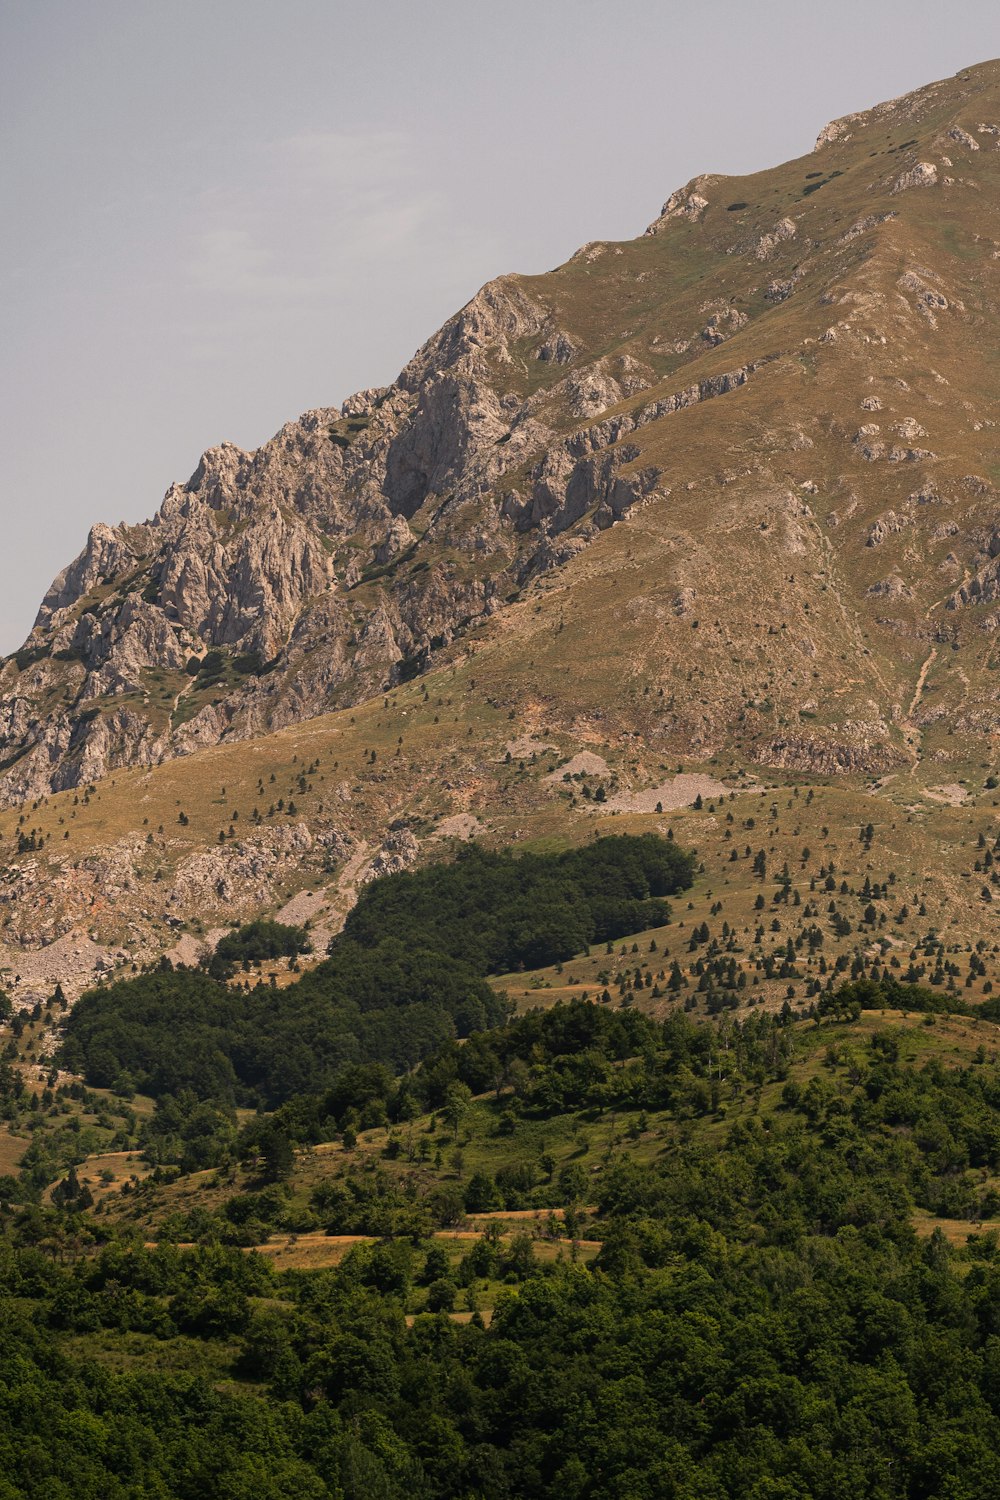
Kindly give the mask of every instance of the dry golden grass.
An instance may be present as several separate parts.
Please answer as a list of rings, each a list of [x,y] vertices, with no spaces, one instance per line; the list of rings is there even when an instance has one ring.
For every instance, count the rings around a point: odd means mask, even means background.
[[[327,1235],[322,1233],[274,1234],[265,1242],[251,1248],[273,1260],[277,1269],[313,1270],[328,1269],[339,1264],[356,1245],[376,1243],[375,1237],[360,1235]],[[570,1241],[555,1241],[541,1237],[534,1240],[535,1258],[544,1263],[551,1263],[570,1252]],[[436,1241],[465,1248],[482,1237],[482,1230],[437,1230],[432,1237]],[[582,1261],[592,1260],[600,1251],[602,1242],[598,1240],[577,1240],[576,1252]],[[500,1236],[501,1243],[509,1243],[512,1233],[505,1233]]]
[[[351,1249],[360,1244],[374,1243],[373,1237],[360,1235],[330,1236],[319,1233],[305,1233],[297,1235],[274,1235],[266,1242],[254,1247],[256,1251],[272,1259],[277,1269],[313,1270],[328,1269],[340,1264]]]
[[[28,1139],[11,1133],[7,1128],[0,1128],[0,1176],[7,1175],[15,1175],[26,1150],[30,1143]]]
[[[990,1231],[995,1233],[1000,1232],[1000,1221],[978,1221],[940,1218],[918,1210],[913,1216],[912,1222],[917,1233],[923,1238],[928,1238],[938,1230],[951,1245],[964,1246],[970,1237],[981,1235]]]
[[[454,1311],[447,1315],[450,1321],[459,1325],[466,1325],[472,1321],[474,1314],[468,1310]],[[490,1307],[479,1308],[479,1314],[484,1326],[488,1328],[492,1322],[494,1309]],[[413,1327],[419,1314],[406,1314],[405,1321],[407,1327]]]
[[[125,1183],[146,1180],[153,1168],[141,1158],[140,1151],[107,1152],[89,1156],[77,1170],[81,1182],[89,1188],[96,1204],[119,1191]]]

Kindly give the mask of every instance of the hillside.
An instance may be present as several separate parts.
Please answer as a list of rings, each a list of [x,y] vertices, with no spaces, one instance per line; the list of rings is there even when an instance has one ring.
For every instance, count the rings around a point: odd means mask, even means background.
[[[140,1099],[125,1107],[141,1139],[83,1161],[41,1204],[5,1205],[2,1374],[12,1399],[1,1442],[11,1496],[167,1494],[190,1500],[213,1493],[344,1500],[537,1496],[695,1500],[778,1494],[901,1500],[946,1493],[960,1500],[991,1493],[1000,1428],[996,1384],[997,1217],[1000,1199],[996,1022],[883,1007],[810,1021],[759,1014],[737,1024],[652,1023],[635,1009],[577,1005],[533,1016],[444,1050],[405,1080],[358,1068],[324,1099],[300,1099],[270,1119],[198,1115],[181,1096],[150,1119]],[[108,1118],[123,1101],[59,1089],[46,1115],[78,1105]]]
[[[998,65],[991,63],[824,130],[814,154],[744,180],[702,176],[671,197],[645,235],[629,243],[587,245],[557,272],[494,281],[421,349],[392,386],[301,417],[253,455],[224,444],[204,455],[187,485],[174,485],[146,526],[94,527],[85,550],[51,585],[30,638],[4,670],[4,792],[9,803],[227,739],[251,736],[381,692],[448,652],[453,639],[522,595],[527,581],[546,571],[566,592],[566,630],[580,617],[600,640],[605,577],[631,559],[637,585],[612,637],[634,674],[670,690],[656,729],[670,746],[687,752],[737,737],[762,764],[874,770],[908,761],[924,731],[990,734],[988,606],[996,591],[992,338],[998,124]],[[698,693],[679,691],[697,664]],[[753,578],[750,594],[726,585]],[[624,535],[605,535],[626,514]],[[673,673],[652,669],[667,654]]]
[[[762,788],[827,787],[829,845],[847,844],[851,824],[899,831],[913,876],[941,860],[941,880],[920,899],[930,926],[977,939],[985,908],[971,850],[992,810],[998,524],[995,357],[1000,64],[988,63],[826,128],[811,154],[748,178],[701,177],[671,196],[645,234],[630,242],[586,245],[555,272],[493,281],[417,353],[393,386],[299,418],[254,454],[214,448],[145,526],[94,528],[85,551],[51,586],[32,634],[0,675],[6,880],[0,892],[8,964],[29,991],[160,951],[268,905],[335,931],[360,879],[428,857],[446,836],[586,838],[594,817],[645,818],[693,803],[697,785],[750,798]]]

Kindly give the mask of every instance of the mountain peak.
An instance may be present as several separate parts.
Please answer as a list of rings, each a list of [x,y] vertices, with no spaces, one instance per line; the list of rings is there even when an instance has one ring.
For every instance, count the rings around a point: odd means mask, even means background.
[[[880,103],[867,109],[840,117],[828,123],[820,132],[816,140],[814,150],[818,151],[836,143],[846,144],[868,130],[884,130],[885,126],[908,125],[919,127],[929,114],[951,107],[961,110],[977,99],[993,102],[1000,89],[1000,60],[995,59],[960,71],[952,78],[927,85],[904,95]]]

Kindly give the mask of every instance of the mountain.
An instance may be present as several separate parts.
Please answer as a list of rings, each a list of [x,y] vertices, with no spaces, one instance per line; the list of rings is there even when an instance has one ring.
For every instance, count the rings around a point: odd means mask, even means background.
[[[93,528],[84,551],[51,585],[26,644],[4,666],[0,707],[4,796],[9,804],[228,739],[252,736],[371,696],[428,667],[461,635],[517,598],[539,573],[559,570],[571,592],[581,569],[570,566],[625,515],[657,587],[630,605],[643,616],[636,665],[653,679],[663,656],[697,669],[700,692],[662,726],[679,750],[741,738],[748,756],[765,764],[885,769],[911,755],[924,719],[915,684],[934,647],[959,650],[935,696],[933,723],[988,736],[995,721],[983,673],[998,586],[991,320],[995,313],[998,71],[990,64],[826,127],[813,155],[743,180],[704,175],[674,194],[638,241],[586,246],[555,273],[493,281],[418,352],[393,385],[299,417],[252,455],[226,443],[205,453],[188,484],[172,486],[150,523]]]
[[[563,778],[579,804],[587,774],[622,815],[672,804],[649,793],[678,760],[745,787],[750,776],[825,777],[854,791],[895,777],[900,809],[964,803],[990,766],[998,728],[995,679],[1000,590],[997,297],[1000,268],[1000,63],[992,61],[825,127],[811,154],[749,177],[700,176],[674,194],[637,240],[586,245],[554,272],[491,281],[414,356],[393,385],[304,415],[251,455],[227,444],[210,450],[145,525],[94,526],[84,551],[52,584],[28,640],[0,672],[0,831],[29,862],[6,891],[12,940],[60,937],[95,914],[135,945],[161,903],[154,876],[170,897],[154,921],[187,922],[216,903],[291,894],[309,871],[360,873],[414,858],[428,837],[490,819],[497,839],[569,827]],[[141,837],[133,826],[138,788],[153,812]],[[123,926],[115,890],[143,890]],[[526,760],[538,773],[516,784],[503,767]],[[326,793],[301,771],[322,754]],[[42,883],[55,894],[43,914],[34,895]]]
[[[997,309],[1000,64],[990,63],[825,128],[812,155],[743,180],[702,176],[674,194],[637,241],[587,246],[550,275],[492,282],[416,355],[393,386],[299,418],[254,454],[215,448],[144,526],[99,527],[48,593],[26,646],[3,665],[0,837],[0,1248],[4,1277],[0,1496],[488,1497],[976,1497],[993,1495],[1000,1430],[997,1245],[1000,1241],[1000,860],[996,625],[1000,622]]]

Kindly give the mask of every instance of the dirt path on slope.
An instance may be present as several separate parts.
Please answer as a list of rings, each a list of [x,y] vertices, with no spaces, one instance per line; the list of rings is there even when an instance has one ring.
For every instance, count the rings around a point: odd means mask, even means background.
[[[922,744],[922,732],[913,720],[920,704],[929,672],[938,654],[935,646],[923,663],[920,669],[911,702],[901,725],[906,742],[912,757],[912,769],[916,769],[920,762],[920,752]]]

